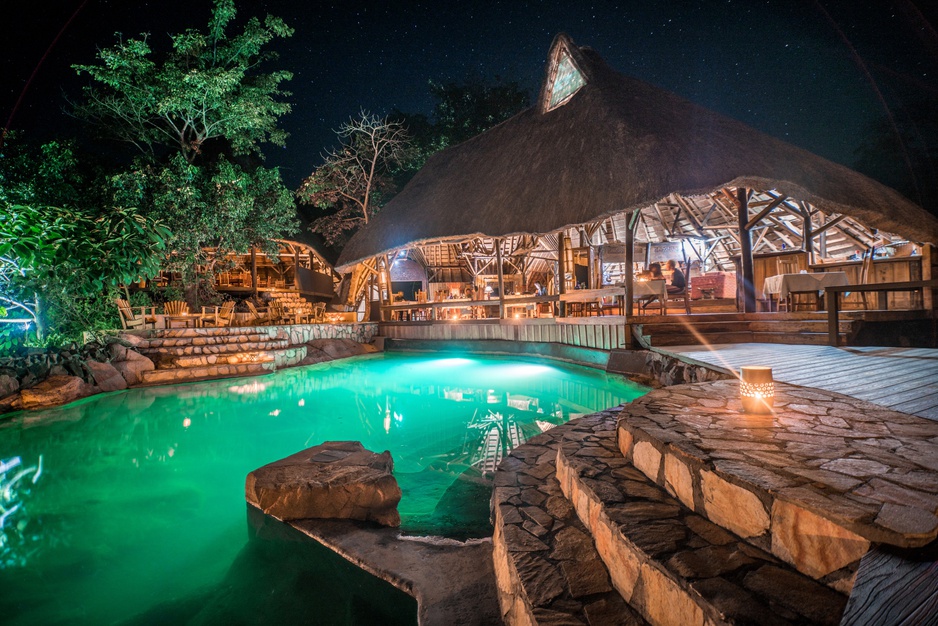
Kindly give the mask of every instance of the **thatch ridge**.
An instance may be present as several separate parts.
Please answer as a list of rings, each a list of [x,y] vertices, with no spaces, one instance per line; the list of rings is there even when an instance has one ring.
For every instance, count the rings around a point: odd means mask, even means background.
[[[477,233],[489,236],[552,232],[567,226],[594,221],[622,211],[645,208],[671,193],[698,195],[731,185],[773,189],[826,211],[847,214],[868,225],[918,241],[938,242],[938,220],[897,192],[865,176],[642,81],[615,72],[592,50],[581,47],[576,61],[588,65],[589,82],[564,105],[542,114],[532,107],[476,137],[434,155],[402,191],[344,248],[338,263],[340,270],[368,257],[411,244],[467,237]]]

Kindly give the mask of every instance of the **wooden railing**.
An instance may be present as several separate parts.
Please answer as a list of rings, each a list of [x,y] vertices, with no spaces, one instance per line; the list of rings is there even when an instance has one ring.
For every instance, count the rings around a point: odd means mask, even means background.
[[[825,288],[825,296],[827,300],[829,342],[830,346],[839,346],[839,326],[840,298],[845,292],[854,293],[877,293],[877,308],[885,310],[887,306],[886,294],[890,292],[922,291],[922,298],[924,302],[924,289],[938,289],[938,278],[933,280],[857,285],[832,286]]]

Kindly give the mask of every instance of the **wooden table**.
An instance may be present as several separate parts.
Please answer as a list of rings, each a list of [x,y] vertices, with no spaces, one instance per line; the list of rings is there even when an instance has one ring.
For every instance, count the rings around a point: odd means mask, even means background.
[[[168,329],[172,328],[174,322],[180,322],[183,328],[199,328],[201,319],[199,315],[182,314],[178,315],[163,315],[164,323],[164,328]]]
[[[667,315],[667,287],[665,279],[655,279],[653,280],[637,280],[633,282],[633,300],[640,298],[657,298],[661,304],[661,315]]]
[[[616,298],[621,312],[625,294],[624,287],[620,286],[611,286],[597,289],[584,289],[574,290],[560,295],[560,301],[566,303],[574,305],[568,313],[575,315],[579,312],[589,314],[594,310],[600,315],[602,315],[602,298],[607,297]]]
[[[848,280],[845,272],[825,272],[823,273],[809,273],[783,274],[767,277],[763,285],[763,292],[770,300],[774,297],[780,301],[784,299],[789,300],[791,295],[805,294],[814,295],[817,310],[822,310],[822,300],[818,297],[818,293],[828,287],[832,287],[848,285]]]

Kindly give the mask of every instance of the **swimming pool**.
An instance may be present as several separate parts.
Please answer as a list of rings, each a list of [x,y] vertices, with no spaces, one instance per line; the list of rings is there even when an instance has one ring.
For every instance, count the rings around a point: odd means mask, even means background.
[[[262,562],[272,566],[273,578],[285,568],[278,560],[297,557],[294,549],[279,555],[269,542],[260,547],[246,542],[244,479],[250,470],[326,440],[360,440],[369,450],[390,450],[404,495],[399,507],[405,531],[462,537],[488,535],[488,474],[507,449],[558,423],[641,396],[646,390],[626,380],[596,370],[532,360],[382,354],[281,371],[269,376],[127,391],[90,398],[62,408],[19,415],[0,423],[0,459],[21,461],[3,475],[7,487],[17,474],[21,476],[9,490],[0,556],[0,617],[6,624],[99,623],[134,619],[134,624],[179,619],[187,611],[218,603],[219,616],[244,599],[243,593],[231,593],[233,576],[250,578]],[[407,603],[392,593],[378,604]],[[304,572],[296,575],[303,580],[323,574]],[[279,590],[292,598],[306,591]],[[338,601],[331,595],[310,602]]]

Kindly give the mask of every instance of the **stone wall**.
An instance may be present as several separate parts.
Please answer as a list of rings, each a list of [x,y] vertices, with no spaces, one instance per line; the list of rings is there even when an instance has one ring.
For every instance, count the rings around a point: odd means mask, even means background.
[[[651,350],[615,350],[610,353],[607,371],[623,374],[652,386],[666,386],[719,380],[736,379],[733,375],[714,369],[706,364],[682,360],[671,355],[659,353]]]
[[[0,360],[0,414],[15,410],[41,408],[67,403],[92,394],[124,389],[139,382],[140,373],[154,368],[152,361],[133,350],[130,342],[113,336],[104,338],[101,342],[91,342],[81,347],[74,344],[63,348],[52,348],[40,350],[30,350],[27,354],[8,357]]]

